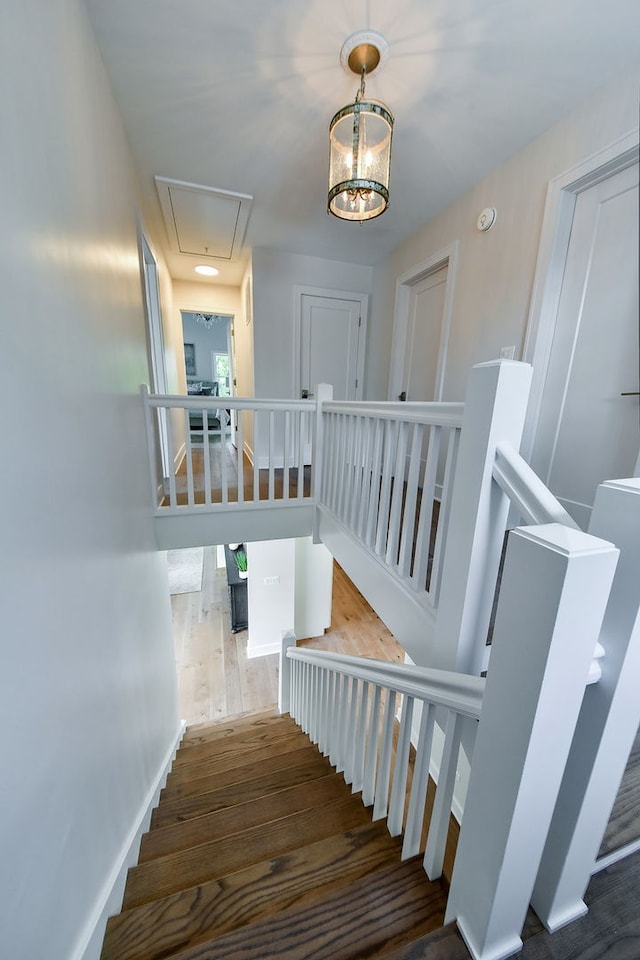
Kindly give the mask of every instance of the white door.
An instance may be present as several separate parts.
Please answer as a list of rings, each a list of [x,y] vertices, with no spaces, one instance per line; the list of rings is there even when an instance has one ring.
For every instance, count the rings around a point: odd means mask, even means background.
[[[349,299],[347,294],[343,297],[302,294],[300,314],[300,385],[301,395],[313,395],[314,387],[319,383],[333,384],[333,397],[337,400],[355,400],[361,398],[364,354],[364,319],[362,315],[362,298]]]
[[[427,402],[438,399],[438,379],[448,268],[446,264],[412,285],[410,292],[407,333],[402,391],[398,399],[421,402]]]
[[[635,165],[581,192],[577,197],[553,341],[532,454],[531,464],[579,524],[586,529],[597,485],[604,480],[633,476],[640,446],[638,396],[621,396],[639,390],[638,295],[638,171]]]

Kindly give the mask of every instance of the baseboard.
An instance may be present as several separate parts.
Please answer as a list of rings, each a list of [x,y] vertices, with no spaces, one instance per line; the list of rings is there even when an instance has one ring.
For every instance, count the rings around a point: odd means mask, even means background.
[[[96,900],[95,906],[80,936],[76,947],[71,955],[70,960],[99,960],[103,942],[107,919],[121,910],[127,873],[128,869],[136,864],[142,835],[148,830],[153,810],[158,803],[160,792],[163,787],[184,731],[185,724],[182,720],[175,737],[142,804],[129,832]]]
[[[248,645],[246,652],[247,659],[253,659],[274,654],[280,652],[281,646],[281,642],[276,642],[272,644],[268,644],[255,648],[250,648]]]

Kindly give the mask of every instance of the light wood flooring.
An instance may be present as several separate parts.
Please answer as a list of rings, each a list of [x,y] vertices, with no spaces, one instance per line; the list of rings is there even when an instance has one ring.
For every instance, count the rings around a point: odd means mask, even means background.
[[[278,691],[278,655],[248,659],[246,655],[247,631],[231,632],[229,605],[225,569],[216,566],[216,547],[205,547],[202,592],[171,596],[173,628],[179,687],[181,717],[189,724],[219,719],[242,712],[259,710],[276,703]],[[333,610],[331,627],[321,638],[299,639],[299,644],[358,655],[403,662],[403,650],[392,635],[339,566],[334,564]]]

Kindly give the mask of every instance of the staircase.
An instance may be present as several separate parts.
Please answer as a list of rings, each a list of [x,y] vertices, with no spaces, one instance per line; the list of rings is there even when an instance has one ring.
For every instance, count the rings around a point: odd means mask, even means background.
[[[138,865],[129,871],[122,912],[108,921],[101,960],[267,960],[375,958],[379,960],[468,960],[469,955],[453,924],[442,928],[447,893],[440,882],[428,882],[419,856],[400,862],[401,840],[390,836],[383,821],[372,823],[370,811],[290,718],[272,712],[240,716],[187,728],[148,832],[142,839]]]

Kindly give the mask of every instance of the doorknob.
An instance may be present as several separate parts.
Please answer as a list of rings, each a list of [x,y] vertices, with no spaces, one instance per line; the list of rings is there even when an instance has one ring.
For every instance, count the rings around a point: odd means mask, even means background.
[[[302,389],[301,392],[301,398],[304,399],[310,399],[314,397],[314,393],[310,393],[308,389]]]
[[[398,399],[402,402],[406,402],[407,398],[406,390],[405,392],[404,390],[399,394]]]
[[[624,396],[640,396],[640,392],[623,392],[619,395]]]

